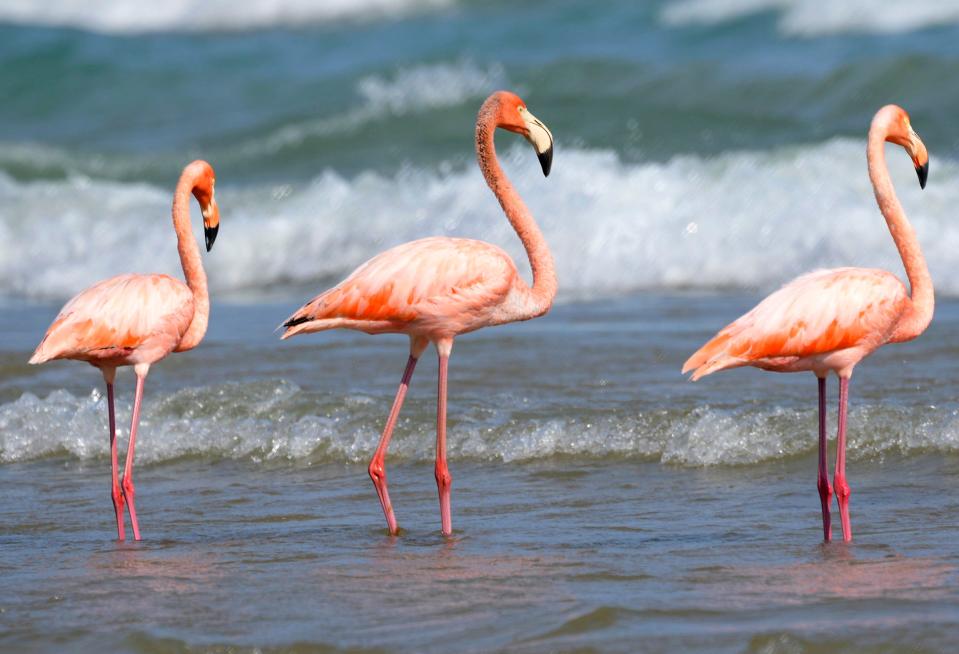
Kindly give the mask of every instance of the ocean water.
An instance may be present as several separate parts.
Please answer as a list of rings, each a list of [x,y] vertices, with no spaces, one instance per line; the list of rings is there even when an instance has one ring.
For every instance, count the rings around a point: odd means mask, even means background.
[[[959,58],[959,2],[916,1],[879,8],[862,0],[693,0],[517,3],[444,0],[231,3],[186,1],[151,7],[58,0],[0,3],[0,369],[0,650],[14,652],[587,652],[946,652],[959,640],[957,481],[959,477],[959,258],[959,143],[954,126]],[[500,158],[541,225],[557,260],[561,289],[554,311],[540,320],[473,333],[457,341],[450,367],[449,440],[455,536],[442,538],[432,469],[436,364],[429,352],[418,367],[388,458],[391,494],[403,533],[390,538],[366,470],[406,360],[406,337],[333,332],[279,342],[273,329],[291,310],[383,248],[437,233],[481,238],[503,246],[527,272],[521,247],[475,167],[472,124],[483,97],[499,87],[517,90],[557,137],[553,171],[545,180],[527,144],[505,132],[497,138]],[[822,544],[816,484],[816,385],[812,377],[735,370],[690,384],[678,373],[684,359],[710,335],[793,275],[817,267],[852,264],[902,270],[865,175],[865,132],[874,109],[889,101],[904,105],[932,155],[929,186],[920,192],[908,157],[888,146],[892,176],[926,253],[938,293],[936,319],[920,340],[882,350],[859,366],[852,383],[848,469],[855,542]],[[181,166],[199,156],[216,166],[222,225],[214,252],[204,256],[214,299],[210,331],[201,347],[155,365],[148,380],[137,455],[137,499],[143,542],[114,541],[104,389],[97,371],[72,361],[31,367],[25,361],[63,301],[97,279],[127,271],[180,273],[169,218],[170,195]],[[120,443],[126,445],[133,375],[121,370],[118,386]],[[830,426],[835,425],[836,382],[830,381]]]

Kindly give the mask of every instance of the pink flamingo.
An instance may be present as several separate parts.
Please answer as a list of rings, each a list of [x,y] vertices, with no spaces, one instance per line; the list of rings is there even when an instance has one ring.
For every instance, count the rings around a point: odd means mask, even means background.
[[[758,306],[723,329],[685,362],[683,373],[693,370],[692,380],[723,369],[748,366],[779,372],[813,371],[819,382],[819,438],[818,489],[821,496],[824,540],[831,540],[830,504],[833,490],[829,485],[826,460],[826,378],[830,370],[838,376],[840,385],[837,448],[834,483],[845,542],[852,539],[848,505],[850,492],[845,473],[846,422],[849,379],[856,364],[884,344],[908,341],[923,333],[932,319],[934,308],[933,284],[916,236],[894,191],[884,157],[885,140],[903,146],[912,159],[923,189],[928,175],[928,156],[924,144],[912,128],[906,111],[890,104],[877,111],[869,130],[867,151],[868,169],[876,199],[901,256],[911,288],[911,297],[898,277],[884,270],[853,268],[814,271],[798,278],[763,300]]]
[[[212,248],[219,227],[219,212],[214,196],[215,172],[207,162],[197,160],[185,167],[175,190],[172,212],[179,253],[187,284],[164,274],[126,274],[104,280],[83,291],[68,302],[48,329],[29,362],[36,365],[56,358],[85,361],[100,369],[106,382],[112,465],[112,497],[116,516],[118,539],[124,540],[123,504],[128,506],[135,540],[140,540],[135,504],[133,477],[134,452],[145,379],[151,365],[171,353],[189,350],[199,345],[207,329],[209,310],[207,282],[200,255],[190,224],[189,197],[191,192],[200,204],[204,225],[207,251]],[[127,456],[121,485],[118,469],[113,387],[117,366],[133,365],[137,380]]]
[[[479,167],[527,251],[534,280],[531,288],[519,275],[512,259],[499,247],[477,240],[438,237],[422,239],[394,247],[366,262],[341,283],[311,300],[285,321],[283,337],[344,327],[372,334],[403,333],[410,337],[409,359],[378,446],[368,468],[392,535],[399,531],[388,492],[385,465],[386,451],[417,361],[430,342],[436,346],[439,362],[435,474],[440,502],[442,533],[448,536],[452,532],[450,498],[451,480],[446,457],[446,411],[448,362],[455,336],[488,326],[531,319],[549,311],[557,289],[553,260],[543,235],[516,190],[500,168],[494,149],[494,131],[498,127],[523,135],[534,147],[545,175],[550,174],[553,140],[549,129],[528,111],[522,99],[504,90],[493,94],[481,106],[476,123],[476,147]]]

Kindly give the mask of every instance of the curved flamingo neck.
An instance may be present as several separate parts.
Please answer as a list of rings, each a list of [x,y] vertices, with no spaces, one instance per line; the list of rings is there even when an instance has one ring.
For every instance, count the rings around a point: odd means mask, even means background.
[[[917,237],[897,197],[886,165],[884,147],[889,131],[887,122],[877,117],[873,122],[869,132],[867,151],[868,170],[877,202],[901,257],[911,288],[911,300],[910,307],[900,320],[891,339],[895,341],[911,340],[923,332],[931,321],[934,309],[934,291],[931,277]]]
[[[176,233],[178,250],[186,282],[192,292],[194,301],[194,313],[190,325],[184,333],[175,351],[184,351],[196,347],[204,336],[207,328],[210,308],[207,281],[198,246],[192,230],[189,207],[191,195],[199,176],[199,172],[189,167],[182,174],[175,191],[172,212],[174,228]]]
[[[488,185],[497,198],[507,217],[523,244],[530,262],[533,278],[525,317],[535,317],[548,311],[556,294],[557,280],[553,258],[543,235],[527,207],[499,165],[495,150],[494,134],[498,125],[499,103],[494,97],[486,101],[480,110],[476,128],[476,149],[479,166]]]

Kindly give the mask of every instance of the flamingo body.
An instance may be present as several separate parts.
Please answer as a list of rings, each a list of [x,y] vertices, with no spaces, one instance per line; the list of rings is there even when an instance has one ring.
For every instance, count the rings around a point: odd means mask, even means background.
[[[72,359],[86,361],[97,366],[122,366],[156,362],[176,349],[194,317],[194,300],[190,289],[181,281],[162,274],[125,274],[101,281],[78,294],[66,304],[49,328],[29,362],[35,364],[57,359]]]
[[[911,157],[923,189],[928,176],[928,154],[903,108],[889,104],[877,112],[870,127],[867,144],[868,171],[878,205],[902,259],[911,291],[894,275],[884,270],[852,268],[816,271],[799,277],[772,294],[749,312],[721,330],[686,361],[682,373],[693,371],[692,381],[714,372],[746,365],[777,372],[812,371],[819,380],[819,453],[817,486],[821,498],[824,540],[831,540],[831,498],[835,490],[842,522],[843,538],[848,541],[852,539],[849,512],[849,488],[845,473],[845,458],[848,387],[855,365],[886,343],[908,341],[920,335],[928,327],[934,312],[934,288],[917,237],[896,195],[885,162],[884,146],[888,141],[902,146]],[[830,371],[839,377],[839,417],[834,485],[829,485],[826,458],[826,380]]]
[[[172,353],[192,349],[202,340],[208,324],[209,302],[206,276],[190,224],[189,195],[193,195],[200,204],[205,229],[207,250],[211,249],[219,227],[219,211],[214,198],[215,173],[207,162],[198,160],[184,167],[174,195],[172,214],[178,249],[187,283],[163,274],[123,274],[97,283],[78,294],[65,305],[48,329],[28,363],[38,364],[57,359],[83,360],[100,369],[106,383],[112,470],[112,494],[119,540],[124,540],[124,507],[128,508],[135,540],[140,539],[135,503],[133,472],[135,445],[145,381],[151,365]],[[126,461],[121,481],[118,464],[114,401],[114,384],[116,368],[133,365],[137,381]]]
[[[336,286],[310,300],[283,323],[283,339],[299,334],[344,327],[372,334],[403,333],[410,337],[410,356],[381,438],[368,469],[391,533],[396,535],[398,528],[387,487],[385,457],[416,363],[429,343],[435,344],[439,359],[437,399],[437,439],[435,473],[440,504],[442,533],[451,534],[450,488],[452,479],[446,461],[446,416],[448,363],[455,336],[488,326],[530,319],[548,312],[558,287],[551,253],[530,212],[498,164],[494,144],[494,132],[498,127],[523,135],[535,148],[545,176],[550,172],[553,143],[551,132],[527,110],[524,102],[516,95],[502,90],[491,95],[481,106],[476,122],[476,149],[478,162],[485,179],[527,251],[533,275],[532,287],[521,278],[513,261],[501,248],[478,240],[442,237],[426,238],[399,245],[372,258]]]
[[[486,326],[535,317],[536,311],[525,311],[531,302],[529,286],[519,275],[512,259],[499,247],[482,241],[458,238],[430,237],[403,244],[379,254],[361,266],[337,286],[319,295],[295,312],[284,324],[288,328],[282,337],[336,328],[350,328],[371,334],[402,333],[434,340],[469,332]]]
[[[801,276],[770,295],[753,309],[723,329],[687,360],[682,372],[693,371],[693,381],[719,370],[743,366],[753,366],[768,370],[784,372],[813,371],[821,376],[830,371],[839,373],[852,367],[879,347],[890,341],[901,318],[907,311],[911,303],[904,284],[894,275],[884,270],[849,267],[815,271]]]

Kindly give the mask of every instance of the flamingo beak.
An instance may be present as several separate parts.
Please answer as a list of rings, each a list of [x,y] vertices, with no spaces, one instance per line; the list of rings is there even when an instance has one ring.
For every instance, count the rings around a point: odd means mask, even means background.
[[[214,227],[205,227],[205,239],[206,249],[208,252],[211,251],[217,235],[219,226],[218,225]]]
[[[923,164],[916,166],[916,170],[921,188],[924,189],[925,188],[928,176],[929,165],[928,160]]]
[[[206,249],[209,252],[212,248],[218,233],[219,225],[219,213],[218,206],[215,199],[211,198],[210,202],[207,206],[202,208],[202,213],[203,217]]]
[[[916,132],[909,126],[909,135],[907,149],[913,161],[918,177],[921,189],[925,188],[928,176],[929,164],[928,152],[924,144]]]
[[[545,152],[537,154],[544,176],[548,176],[551,169],[553,150],[551,145]]]
[[[553,150],[553,138],[549,129],[538,119],[527,110],[524,110],[520,113],[526,128],[524,135],[533,147],[537,154],[544,176],[548,176],[551,169]]]

